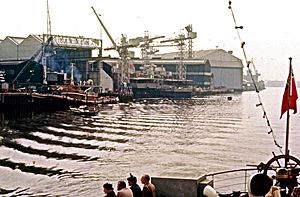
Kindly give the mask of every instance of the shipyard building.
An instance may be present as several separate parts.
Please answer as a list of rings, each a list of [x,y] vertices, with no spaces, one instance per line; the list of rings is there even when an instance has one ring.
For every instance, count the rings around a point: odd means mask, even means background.
[[[7,36],[4,40],[0,40],[0,70],[5,71],[5,78],[6,82],[21,85],[28,83],[33,84],[46,82],[49,84],[53,84],[57,83],[61,85],[71,77],[71,69],[75,83],[88,82],[91,78],[95,85],[100,85],[99,66],[95,65],[95,61],[91,61],[93,51],[98,51],[98,54],[101,54],[101,40],[93,38],[89,38],[57,35],[29,35],[27,38]],[[47,75],[43,76],[43,70],[46,69]]]
[[[234,56],[231,51],[226,51],[222,49],[214,49],[210,50],[193,51],[193,59],[198,59],[209,60],[211,68],[211,77],[212,77],[211,81],[214,88],[222,88],[231,89],[237,91],[242,91],[243,87],[242,88],[243,82],[243,65],[242,60]],[[156,55],[163,59],[174,59],[178,58],[178,53],[173,52],[171,53],[160,54]]]
[[[2,74],[5,70],[5,81],[9,83],[17,83],[21,84],[32,83],[43,83],[46,79],[48,84],[59,84],[61,85],[71,78],[71,69],[74,74],[74,82],[84,84],[92,81],[93,85],[97,85],[102,86],[104,90],[111,91],[116,90],[120,82],[120,74],[118,70],[121,60],[116,58],[108,58],[101,57],[102,45],[101,40],[90,38],[54,35],[49,36],[47,35],[30,35],[25,38],[9,36],[0,41],[0,70]],[[207,89],[210,88],[224,88],[238,91],[242,91],[243,67],[242,61],[236,57],[229,51],[227,52],[221,49],[193,51],[193,58],[184,58],[182,61],[185,67],[186,75],[184,79],[193,80],[196,86]],[[178,52],[173,53],[159,54],[154,56],[148,63],[156,67],[155,71],[164,71],[167,77],[178,75],[176,68],[179,62]],[[132,77],[141,77],[145,68],[145,64],[144,60],[132,57],[129,61],[130,72],[126,73]],[[42,75],[46,64],[47,76]],[[92,53],[98,51],[99,56],[93,57]]]
[[[148,66],[153,65],[151,77],[158,78],[163,76],[165,78],[175,78],[178,74],[176,69],[179,61],[176,59],[163,59],[157,58],[159,59],[153,59],[149,60],[148,65],[144,65],[144,60],[138,59],[131,59],[129,62],[131,68],[129,72],[130,78],[149,77],[149,73],[145,73],[146,69],[145,67]],[[211,66],[209,60],[197,59],[191,59],[189,60],[184,60],[183,62],[186,68],[186,74],[185,79],[194,81],[195,86],[200,87],[208,90],[211,86]],[[103,63],[104,65],[108,64],[115,68],[120,65],[120,60],[116,59],[112,59],[104,58]]]

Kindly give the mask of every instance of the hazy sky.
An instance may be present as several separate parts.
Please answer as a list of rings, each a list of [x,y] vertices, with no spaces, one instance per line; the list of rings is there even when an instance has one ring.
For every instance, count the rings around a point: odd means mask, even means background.
[[[230,10],[228,8],[228,0],[147,0],[49,0],[50,14],[53,34],[98,38],[102,36],[104,47],[110,47],[111,43],[104,31],[102,31],[99,23],[91,8],[92,5],[97,12],[101,14],[101,18],[113,38],[118,42],[122,33],[131,38],[144,35],[144,31],[149,31],[150,36],[159,36],[163,35],[169,38],[173,38],[188,24],[193,24],[193,30],[197,32],[198,36],[194,41],[194,50],[221,48],[225,50],[233,50],[234,55],[244,60]],[[249,59],[253,58],[255,65],[265,80],[271,79],[286,80],[288,71],[289,57],[293,57],[293,67],[296,80],[300,80],[300,0],[232,0],[232,5],[238,24],[245,28],[240,32],[242,38],[246,43],[245,48]],[[8,36],[20,36],[25,37],[31,34],[41,34],[47,31],[47,23],[46,0],[0,0],[0,40]]]

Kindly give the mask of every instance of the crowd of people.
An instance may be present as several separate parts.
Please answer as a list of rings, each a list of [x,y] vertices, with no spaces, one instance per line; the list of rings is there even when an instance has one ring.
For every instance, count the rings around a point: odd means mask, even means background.
[[[150,176],[146,174],[142,176],[140,180],[143,185],[143,186],[142,190],[140,187],[137,183],[137,178],[130,173],[130,175],[127,179],[129,188],[127,188],[125,181],[122,180],[117,182],[117,192],[115,192],[112,184],[110,183],[105,183],[103,186],[103,190],[105,194],[105,196],[103,197],[155,197],[155,186],[151,183],[150,182]]]

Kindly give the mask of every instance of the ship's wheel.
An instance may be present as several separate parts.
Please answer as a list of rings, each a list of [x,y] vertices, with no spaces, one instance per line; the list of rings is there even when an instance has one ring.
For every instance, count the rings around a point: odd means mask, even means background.
[[[298,177],[299,177],[300,169],[300,160],[290,155],[277,155],[270,159],[266,164],[261,166],[264,174],[268,175],[269,176],[275,178],[276,182],[275,185],[280,187],[282,191],[286,191],[281,194],[281,195],[286,196],[286,195],[290,196],[291,192],[292,192],[294,187],[299,186]]]
[[[284,168],[290,171],[297,171],[297,168],[300,172],[300,160],[297,159],[297,158],[290,155],[277,155],[272,158],[264,165],[263,170],[264,174],[268,174],[268,171],[272,171],[275,172],[279,170],[280,169]]]

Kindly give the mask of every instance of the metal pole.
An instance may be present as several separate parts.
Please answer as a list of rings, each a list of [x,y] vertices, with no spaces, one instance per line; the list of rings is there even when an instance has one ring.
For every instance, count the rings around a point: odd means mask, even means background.
[[[290,104],[290,93],[291,89],[290,86],[291,88],[292,66],[292,59],[290,56],[289,61],[290,59],[289,70],[289,74],[287,83],[288,87],[288,98],[287,115],[286,132],[286,133],[285,155],[288,155],[289,153],[288,147],[289,137],[289,132],[290,116],[289,112]],[[286,160],[285,166],[287,166],[287,162]]]

